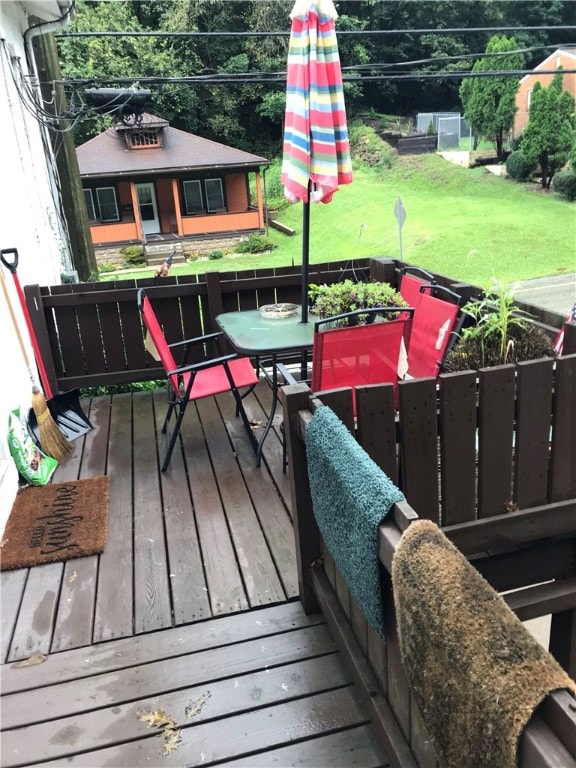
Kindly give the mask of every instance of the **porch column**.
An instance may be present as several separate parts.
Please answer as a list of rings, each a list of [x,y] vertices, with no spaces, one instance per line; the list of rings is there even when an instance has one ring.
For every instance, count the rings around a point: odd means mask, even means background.
[[[172,190],[176,221],[177,231],[178,236],[183,236],[182,221],[181,212],[180,197],[178,181],[177,179],[172,179]]]
[[[130,184],[130,191],[133,209],[134,211],[134,219],[136,226],[136,230],[138,240],[144,241],[142,222],[140,214],[139,202],[138,195],[136,190],[135,183],[131,181]]]
[[[259,224],[259,229],[265,229],[265,225],[266,223],[264,219],[263,202],[262,187],[260,173],[259,168],[255,173],[255,177],[257,197],[258,212]]]

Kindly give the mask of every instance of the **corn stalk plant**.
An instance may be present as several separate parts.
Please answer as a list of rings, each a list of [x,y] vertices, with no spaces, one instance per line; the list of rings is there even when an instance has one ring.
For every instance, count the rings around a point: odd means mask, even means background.
[[[462,310],[474,319],[474,325],[465,328],[462,333],[462,339],[478,339],[481,348],[482,364],[485,365],[485,343],[489,338],[494,337],[498,340],[499,354],[499,363],[504,365],[507,361],[509,354],[515,343],[510,334],[512,328],[524,329],[528,326],[530,314],[513,306],[517,288],[513,285],[495,278],[480,300],[469,302]]]

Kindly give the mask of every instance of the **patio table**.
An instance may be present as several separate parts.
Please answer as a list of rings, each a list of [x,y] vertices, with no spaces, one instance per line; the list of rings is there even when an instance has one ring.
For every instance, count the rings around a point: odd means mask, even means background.
[[[277,367],[278,357],[291,353],[301,353],[302,364],[305,365],[307,352],[312,349],[314,323],[301,323],[301,310],[299,306],[296,314],[291,317],[273,319],[263,318],[259,309],[228,312],[218,315],[215,319],[218,326],[238,354],[256,358],[272,390],[272,401],[269,416],[258,444],[255,463],[260,466],[263,445],[272,425],[278,401],[278,372]],[[270,374],[266,372],[261,363],[262,358],[270,360],[271,367]]]

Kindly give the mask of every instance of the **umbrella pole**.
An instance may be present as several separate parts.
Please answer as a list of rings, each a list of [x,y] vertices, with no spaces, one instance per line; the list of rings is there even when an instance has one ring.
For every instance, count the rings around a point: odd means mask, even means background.
[[[308,201],[303,203],[303,218],[302,241],[302,266],[301,323],[308,323],[308,286],[309,264],[309,238],[310,216],[310,198],[311,186],[309,182],[308,189]]]

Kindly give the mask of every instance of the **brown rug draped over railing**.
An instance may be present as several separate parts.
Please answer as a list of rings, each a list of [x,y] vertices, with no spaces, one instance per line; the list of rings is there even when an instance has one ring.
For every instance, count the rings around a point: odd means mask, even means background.
[[[392,582],[402,660],[415,698],[441,763],[448,768],[512,768],[517,765],[518,739],[535,709],[550,692],[565,689],[576,695],[576,685],[552,657],[526,630],[504,601],[467,561],[433,522],[420,520],[410,525],[401,538],[392,561]]]

